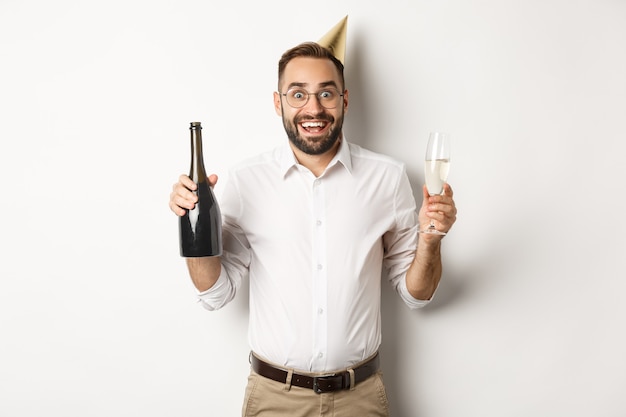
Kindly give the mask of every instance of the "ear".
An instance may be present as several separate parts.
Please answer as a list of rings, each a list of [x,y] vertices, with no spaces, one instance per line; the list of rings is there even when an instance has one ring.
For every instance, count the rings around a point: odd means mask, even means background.
[[[346,113],[348,109],[349,95],[349,93],[347,89],[345,89],[343,94],[344,94],[342,98],[343,98],[343,101],[344,113]]]
[[[282,106],[281,97],[279,92],[275,92],[273,93],[274,105],[275,111],[277,115],[282,117]]]

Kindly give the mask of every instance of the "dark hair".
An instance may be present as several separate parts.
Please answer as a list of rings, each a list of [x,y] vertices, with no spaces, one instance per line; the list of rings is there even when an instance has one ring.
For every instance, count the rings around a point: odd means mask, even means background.
[[[310,57],[314,58],[327,59],[331,60],[337,69],[340,77],[341,84],[340,88],[345,89],[344,70],[344,65],[334,56],[330,50],[314,42],[304,42],[284,52],[279,61],[278,68],[278,83],[280,89],[280,82],[287,64],[294,58],[303,57]]]

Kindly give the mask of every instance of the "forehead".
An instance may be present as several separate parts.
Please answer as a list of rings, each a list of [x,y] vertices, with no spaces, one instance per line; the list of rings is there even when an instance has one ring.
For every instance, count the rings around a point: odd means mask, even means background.
[[[323,58],[301,57],[297,57],[290,61],[286,66],[282,76],[281,85],[288,87],[292,85],[308,86],[312,87],[326,85],[333,83],[337,86],[340,86],[340,78],[339,73],[332,61]]]

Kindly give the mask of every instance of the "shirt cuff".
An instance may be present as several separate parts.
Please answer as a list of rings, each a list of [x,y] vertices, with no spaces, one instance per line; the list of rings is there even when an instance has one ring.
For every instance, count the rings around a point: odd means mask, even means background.
[[[399,288],[399,293],[401,297],[407,306],[411,309],[416,309],[421,308],[427,305],[431,302],[434,297],[434,295],[428,300],[422,300],[414,298],[409,292],[406,284],[406,280],[402,278]]]
[[[198,301],[205,309],[212,311],[217,310],[224,306],[227,302],[231,293],[231,283],[227,276],[224,268],[222,268],[220,275],[214,285],[210,288],[197,294]]]

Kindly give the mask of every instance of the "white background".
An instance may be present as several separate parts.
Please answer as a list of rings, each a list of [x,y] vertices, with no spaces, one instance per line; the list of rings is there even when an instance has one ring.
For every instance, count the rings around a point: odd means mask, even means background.
[[[167,206],[171,185],[189,166],[189,121],[203,121],[206,165],[223,179],[230,164],[285,141],[281,122],[271,107],[278,59],[283,51],[304,40],[316,40],[349,14],[346,74],[351,102],[344,130],[349,140],[406,161],[415,191],[423,181],[421,162],[429,130],[442,129],[454,134],[451,177],[459,212],[457,224],[444,243],[445,274],[435,300],[425,309],[410,312],[386,284],[383,296],[383,365],[394,417],[518,416],[619,417],[626,415],[626,238],[623,154],[626,150],[626,2],[621,0],[443,1],[412,0],[295,2],[290,0],[260,1],[0,1],[0,155],[2,259],[0,265],[0,415],[4,417],[45,415],[80,416],[239,416],[247,372],[247,290],[223,310],[211,313],[200,307],[178,251],[177,221]]]

